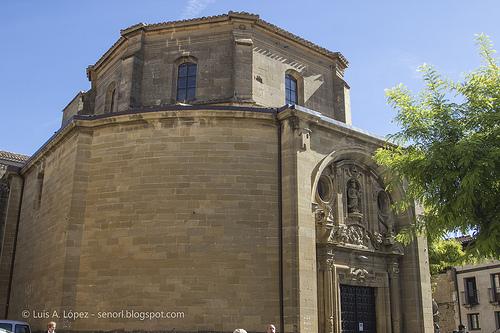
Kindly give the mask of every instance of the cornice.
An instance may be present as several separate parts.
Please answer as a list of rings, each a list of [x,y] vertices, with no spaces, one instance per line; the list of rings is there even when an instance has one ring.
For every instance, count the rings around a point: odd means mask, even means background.
[[[319,112],[297,105],[287,105],[280,109],[277,116],[280,121],[294,116],[300,119],[318,126],[339,132],[341,132],[349,136],[359,138],[380,147],[390,144],[385,138],[376,135],[334,119],[324,115]]]
[[[173,117],[177,118],[190,117],[218,117],[275,119],[282,121],[291,117],[295,117],[318,126],[354,137],[381,147],[390,144],[386,139],[333,119],[320,113],[301,106],[291,105],[286,105],[280,108],[266,108],[253,106],[217,105],[172,105],[166,106],[132,109],[124,112],[95,115],[76,115],[69,119],[65,126],[60,129],[43,144],[24,164],[21,171],[23,174],[35,164],[42,156],[53,148],[77,127],[84,128],[89,128],[120,123],[132,122],[140,120],[150,120]]]
[[[151,121],[159,119],[170,118],[214,117],[229,118],[265,119],[275,121],[276,109],[247,106],[202,106],[190,106],[172,105],[172,106],[132,109],[124,112],[95,115],[76,115],[69,119],[68,123],[53,135],[30,157],[22,167],[21,174],[25,173],[34,165],[42,159],[44,155],[56,147],[71,133],[77,129],[94,128],[131,122],[136,122],[140,120],[147,121]]]

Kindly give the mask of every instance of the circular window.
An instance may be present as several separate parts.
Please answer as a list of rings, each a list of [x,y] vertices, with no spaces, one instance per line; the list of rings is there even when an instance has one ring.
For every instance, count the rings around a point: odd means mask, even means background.
[[[332,196],[332,184],[330,180],[327,176],[321,176],[318,182],[317,187],[317,192],[318,196],[321,201],[326,202],[330,201]]]

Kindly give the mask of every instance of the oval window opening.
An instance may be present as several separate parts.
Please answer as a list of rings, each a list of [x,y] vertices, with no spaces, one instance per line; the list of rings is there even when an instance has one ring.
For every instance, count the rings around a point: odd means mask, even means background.
[[[326,177],[322,176],[321,176],[318,182],[317,190],[318,194],[319,197],[322,201],[327,202],[330,200],[331,196],[331,186],[329,181]]]

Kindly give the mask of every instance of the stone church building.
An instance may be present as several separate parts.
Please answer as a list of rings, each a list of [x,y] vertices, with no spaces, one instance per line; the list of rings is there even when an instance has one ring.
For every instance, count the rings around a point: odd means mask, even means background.
[[[422,239],[404,248],[394,241],[394,233],[415,220],[415,209],[396,215],[390,205],[402,195],[401,189],[385,191],[384,171],[371,160],[374,152],[385,141],[351,126],[349,87],[342,77],[349,63],[340,52],[332,52],[277,27],[252,14],[231,12],[223,15],[157,24],[138,24],[123,30],[116,43],[87,72],[92,88],[77,95],[63,111],[62,126],[22,167],[5,173],[9,193],[1,203],[6,212],[0,218],[1,228],[15,234],[14,251],[1,251],[0,270],[9,276],[0,286],[0,316],[29,321],[35,330],[41,330],[48,320],[57,321],[60,332],[110,331],[231,332],[240,326],[250,332],[264,332],[267,323],[275,323],[279,332],[302,333],[422,333],[432,332],[432,307],[426,244]],[[161,319],[148,317],[163,312]]]

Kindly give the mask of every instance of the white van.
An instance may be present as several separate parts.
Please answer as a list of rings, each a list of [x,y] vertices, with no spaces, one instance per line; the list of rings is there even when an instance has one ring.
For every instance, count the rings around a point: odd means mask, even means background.
[[[26,322],[19,321],[5,320],[0,320],[0,332],[4,333],[3,330],[13,333],[31,333],[30,325]]]

